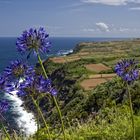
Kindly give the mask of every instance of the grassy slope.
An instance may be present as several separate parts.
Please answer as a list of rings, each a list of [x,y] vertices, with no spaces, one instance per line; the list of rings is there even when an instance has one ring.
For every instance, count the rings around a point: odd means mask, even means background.
[[[81,57],[81,59],[76,61],[62,64],[57,64],[52,62],[48,60],[44,62],[46,70],[52,79],[54,84],[59,91],[58,98],[62,113],[65,117],[65,124],[67,127],[67,137],[73,137],[73,139],[91,140],[96,139],[102,139],[102,135],[104,135],[104,139],[119,139],[127,139],[131,137],[131,129],[129,125],[128,130],[124,129],[124,127],[127,127],[129,123],[130,125],[129,111],[125,109],[125,112],[122,111],[123,105],[126,109],[128,104],[127,99],[127,93],[125,87],[120,79],[116,78],[109,82],[100,85],[93,90],[89,91],[84,91],[79,85],[80,81],[87,78],[87,76],[91,74],[96,74],[93,72],[91,72],[85,69],[84,65],[92,63],[103,63],[113,68],[115,63],[122,58],[134,58],[140,61],[140,40],[131,41],[106,42],[100,43],[82,43],[78,45],[75,49],[74,54],[65,57],[70,57],[74,55],[77,55]],[[59,123],[57,114],[56,109],[49,99],[43,97],[40,101],[40,105],[49,123],[59,127]],[[135,114],[138,115],[140,107],[140,85],[138,80],[133,86],[131,90],[133,93],[132,97],[133,99],[133,105],[135,109]],[[122,112],[118,116],[113,112],[112,114],[112,109],[114,109],[114,104],[116,109]],[[115,115],[114,120],[111,124],[109,119],[107,118],[112,116]],[[103,120],[103,124],[99,121],[95,122],[94,120],[99,119]],[[45,136],[42,136],[41,140],[45,139]],[[26,103],[31,103],[28,99]],[[41,72],[38,66],[38,72]],[[30,108],[33,108],[33,105],[30,105]],[[74,129],[72,133],[70,129]],[[88,54],[83,55],[83,52]],[[127,136],[127,131],[130,132]],[[118,119],[119,116],[122,119]],[[125,121],[122,121],[123,117]],[[102,73],[107,73],[106,71]],[[138,121],[140,120],[138,116]],[[120,135],[120,138],[117,136]]]

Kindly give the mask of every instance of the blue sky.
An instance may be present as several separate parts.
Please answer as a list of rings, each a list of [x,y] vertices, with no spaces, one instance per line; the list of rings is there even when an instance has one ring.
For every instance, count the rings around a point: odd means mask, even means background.
[[[50,35],[51,36],[61,36],[72,37],[70,36],[79,37],[140,37],[140,0],[0,0],[0,36],[19,36],[23,30],[27,29],[31,27],[37,27],[44,26]]]

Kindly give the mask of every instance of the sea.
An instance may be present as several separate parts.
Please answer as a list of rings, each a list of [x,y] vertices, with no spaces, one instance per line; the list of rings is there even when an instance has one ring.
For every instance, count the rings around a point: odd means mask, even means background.
[[[22,107],[23,102],[16,94],[17,91],[14,91],[12,95],[7,93],[0,93],[0,101],[6,99],[9,101],[10,105],[8,111],[2,114],[6,120],[5,123],[7,124],[6,126],[11,129],[13,129],[18,132],[16,133],[21,133],[27,135],[27,136],[31,135],[35,133],[37,129],[36,120],[32,112],[27,111],[23,106]],[[77,37],[53,37],[49,39],[51,40],[52,46],[50,51],[48,54],[42,55],[42,59],[44,60],[51,56],[57,56],[66,55],[69,53],[71,53],[76,45],[81,42],[91,42],[96,41],[94,42],[111,41],[126,40],[130,38],[97,38]],[[18,53],[16,49],[16,37],[0,37],[0,73],[2,74],[3,71],[6,66],[8,66],[11,61],[19,59],[25,59],[27,58]],[[29,59],[28,58],[30,66],[31,65],[35,65],[37,61],[36,57],[35,55],[31,55]]]

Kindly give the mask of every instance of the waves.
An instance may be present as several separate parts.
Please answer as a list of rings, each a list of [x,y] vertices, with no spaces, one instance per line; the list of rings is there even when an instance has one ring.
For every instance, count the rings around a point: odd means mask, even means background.
[[[17,96],[16,92],[18,91],[12,91],[14,92],[10,92],[14,95],[6,94],[5,95],[6,97],[4,98],[6,98],[12,102],[11,109],[12,114],[17,114],[17,117],[14,118],[15,124],[16,122],[18,129],[19,127],[20,132],[26,135],[27,136],[34,134],[37,130],[37,126],[34,115],[31,113],[27,112],[23,106],[22,107],[23,101]]]
[[[73,53],[73,50],[71,49],[69,50],[62,50],[58,51],[56,55],[59,56],[63,56]]]

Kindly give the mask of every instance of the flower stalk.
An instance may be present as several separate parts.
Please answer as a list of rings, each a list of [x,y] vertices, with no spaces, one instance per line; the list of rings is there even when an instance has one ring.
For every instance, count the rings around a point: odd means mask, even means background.
[[[36,139],[39,140],[39,111],[37,109],[37,132]],[[37,106],[39,106],[39,101],[37,101]]]
[[[125,84],[126,82],[126,85],[128,93],[129,104],[130,110],[131,118],[133,133],[133,140],[136,140],[135,127],[134,118],[133,109],[131,95],[130,91],[129,86],[133,84],[135,80],[136,81],[139,77],[139,71],[137,62],[133,59],[125,59],[123,60],[122,60],[116,64],[115,69],[116,74],[124,81]]]
[[[50,131],[49,131],[48,125],[47,125],[46,121],[42,113],[42,112],[36,101],[33,96],[30,94],[31,97],[34,104],[36,106],[37,110],[40,115],[44,123],[45,126],[48,134],[49,139],[51,140],[51,135],[50,135]],[[38,132],[37,132],[38,133]],[[38,134],[37,135],[38,135]]]
[[[135,129],[134,117],[133,110],[132,102],[130,90],[129,85],[127,83],[128,96],[129,100],[129,104],[131,117],[132,126],[133,132],[133,140],[136,140]]]
[[[63,122],[62,118],[62,114],[60,110],[59,106],[55,97],[56,96],[52,96],[52,97],[57,109],[61,123],[62,130],[63,132],[64,140],[66,140],[65,131],[64,123]],[[43,64],[42,61],[42,60],[39,54],[37,54],[38,60],[40,64],[44,74],[45,78],[49,78],[48,77]]]

